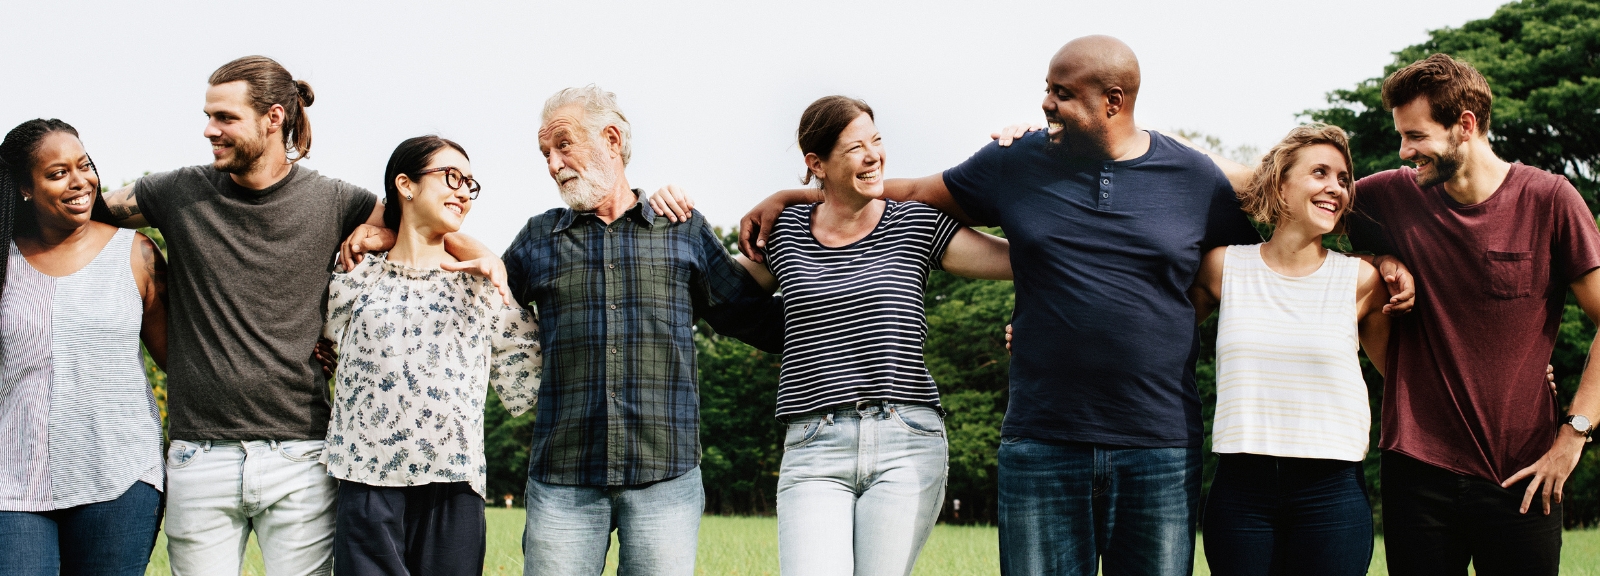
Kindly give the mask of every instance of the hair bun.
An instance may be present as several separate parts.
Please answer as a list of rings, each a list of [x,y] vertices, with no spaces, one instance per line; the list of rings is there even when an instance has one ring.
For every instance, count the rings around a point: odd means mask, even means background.
[[[303,107],[308,107],[312,105],[314,101],[314,93],[310,84],[302,80],[296,80],[295,83],[298,95],[299,104]]]

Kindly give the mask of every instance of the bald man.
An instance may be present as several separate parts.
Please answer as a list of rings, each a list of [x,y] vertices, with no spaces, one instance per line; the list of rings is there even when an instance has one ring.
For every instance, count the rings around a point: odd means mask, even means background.
[[[886,198],[927,203],[969,224],[1002,226],[1009,238],[1016,285],[1015,330],[1017,337],[1011,366],[1010,399],[999,449],[999,515],[1002,573],[1019,575],[1072,574],[1189,574],[1191,569],[1201,466],[1201,413],[1193,375],[1198,350],[1193,309],[1186,295],[1204,250],[1215,246],[1260,242],[1222,172],[1201,153],[1159,134],[1136,129],[1133,114],[1140,81],[1138,59],[1124,43],[1106,36],[1089,36],[1065,44],[1049,63],[1043,109],[1050,130],[1026,135],[1007,148],[990,143],[959,166],[924,178],[886,180]],[[790,190],[773,195],[744,218],[741,250],[759,260],[765,237],[783,206],[822,200],[817,190]]]

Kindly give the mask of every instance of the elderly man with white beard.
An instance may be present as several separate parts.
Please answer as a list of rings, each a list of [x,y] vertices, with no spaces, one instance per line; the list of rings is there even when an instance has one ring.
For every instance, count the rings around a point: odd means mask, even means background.
[[[545,102],[538,138],[542,153],[567,205],[532,217],[504,255],[510,288],[517,301],[539,313],[545,370],[537,404],[526,489],[525,576],[599,574],[603,569],[612,531],[618,530],[620,574],[693,575],[699,522],[705,503],[701,480],[696,355],[691,333],[696,319],[704,319],[713,329],[774,353],[782,350],[782,302],[769,296],[732,257],[700,213],[692,211],[686,219],[657,214],[640,190],[630,188],[624,171],[631,157],[630,126],[611,93],[592,86],[562,90]]]

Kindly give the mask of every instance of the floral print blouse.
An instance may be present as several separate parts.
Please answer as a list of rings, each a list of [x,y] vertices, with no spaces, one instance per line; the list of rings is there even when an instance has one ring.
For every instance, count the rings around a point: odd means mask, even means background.
[[[412,486],[438,482],[467,482],[482,496],[485,492],[486,465],[483,444],[483,421],[488,384],[494,386],[505,408],[515,415],[528,411],[536,403],[541,363],[537,324],[531,314],[520,307],[506,307],[488,280],[445,270],[420,270],[389,262],[385,253],[373,253],[348,273],[334,273],[330,287],[324,336],[336,343],[340,356],[327,441],[322,460],[333,477],[375,486]]]

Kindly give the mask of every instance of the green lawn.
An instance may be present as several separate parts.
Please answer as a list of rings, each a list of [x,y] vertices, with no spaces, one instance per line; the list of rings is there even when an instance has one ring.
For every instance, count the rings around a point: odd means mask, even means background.
[[[730,517],[706,516],[702,522],[699,543],[697,574],[710,575],[777,575],[777,526],[774,517]],[[919,560],[915,574],[921,576],[998,574],[997,532],[993,527],[940,525],[935,530]],[[522,554],[520,545],[523,523],[523,511],[491,508],[487,510],[488,538],[485,574],[515,576],[521,575]],[[1561,571],[1564,576],[1600,576],[1600,530],[1568,531],[1565,536]],[[159,540],[146,575],[168,575],[168,570],[164,536]],[[259,550],[251,538],[244,575],[257,576],[263,575]],[[1370,575],[1387,575],[1383,560],[1383,541],[1379,539]],[[1199,576],[1210,575],[1202,554],[1197,554],[1195,574]],[[616,574],[616,548],[613,544],[605,574]]]

